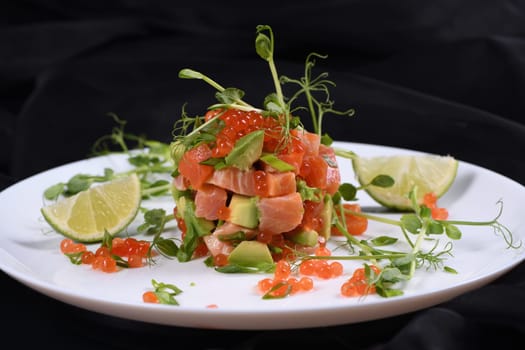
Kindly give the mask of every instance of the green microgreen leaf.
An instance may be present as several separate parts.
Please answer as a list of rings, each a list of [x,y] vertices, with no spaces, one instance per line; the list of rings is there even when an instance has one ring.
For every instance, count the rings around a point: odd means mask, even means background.
[[[409,232],[415,234],[417,234],[420,229],[421,229],[422,225],[421,219],[415,214],[403,214],[400,221],[403,228],[405,229]]]
[[[108,248],[109,251],[111,251],[112,247],[113,240],[113,236],[106,230],[108,229],[104,229],[104,234],[101,242],[101,246],[104,247]]]
[[[280,282],[271,287],[268,292],[263,295],[262,299],[266,300],[271,299],[281,299],[286,297],[290,294],[292,290],[292,286],[289,283],[285,282]],[[282,288],[285,288],[285,291],[281,293],[281,291],[277,294],[274,293]]]
[[[419,208],[419,216],[424,219],[424,218],[429,219],[432,217],[432,212],[430,208],[425,205],[421,205]]]
[[[444,228],[442,224],[434,221],[430,221],[428,225],[427,232],[429,234],[441,234],[444,232]]]
[[[219,91],[223,91],[226,89],[205,75],[197,71],[190,69],[185,68],[180,70],[178,76],[183,79],[197,79],[202,80],[206,82],[210,85],[217,89]]]
[[[129,268],[129,264],[126,260],[119,256],[114,254],[111,254],[111,256],[116,262],[117,266],[124,268]]]
[[[377,187],[386,188],[392,187],[394,185],[395,181],[391,176],[382,174],[375,177],[374,177],[370,184]]]
[[[177,256],[179,248],[173,239],[169,239],[162,237],[158,237],[154,242],[154,246],[163,256],[171,258]]]
[[[61,182],[47,188],[44,192],[44,197],[49,200],[54,200],[58,199],[63,192],[64,192],[66,184]]]
[[[230,104],[235,103],[243,99],[245,93],[241,90],[236,88],[226,88],[226,89],[222,91],[216,92],[215,96],[218,101],[224,104]]]
[[[236,167],[242,170],[247,170],[259,159],[262,153],[264,142],[264,130],[257,130],[243,136],[236,141],[234,147],[224,159],[226,165]]]
[[[181,71],[180,69],[178,76],[183,79],[204,79],[205,76],[201,73],[193,70],[191,69],[182,69]]]
[[[66,193],[69,195],[73,195],[88,189],[92,183],[90,175],[82,174],[78,174],[74,176],[67,182],[66,187]]]
[[[215,227],[214,223],[203,218],[197,217],[195,214],[195,205],[193,200],[185,198],[184,212],[182,213],[182,217],[186,226],[186,232],[184,236],[183,242],[179,247],[177,253],[177,257],[180,262],[185,262],[190,261],[192,256],[200,241],[199,239],[202,237],[210,234],[212,229]]]
[[[265,154],[260,157],[262,161],[269,165],[276,170],[282,172],[290,171],[294,171],[295,167],[292,165],[284,161],[279,158],[274,154]]]
[[[80,265],[82,264],[82,260],[81,260],[83,253],[84,252],[77,252],[75,253],[67,253],[63,254],[66,255],[69,259],[71,263],[76,265]]]
[[[163,232],[165,227],[166,223],[174,218],[173,214],[167,215],[165,210],[161,208],[156,208],[148,210],[144,213],[144,222],[137,227],[137,232],[143,232],[154,235]]]
[[[462,234],[460,230],[456,225],[450,224],[446,224],[445,226],[445,230],[446,234],[449,238],[454,240],[458,240],[461,238]]]
[[[444,266],[444,268],[443,268],[445,272],[446,272],[454,274],[458,274],[458,271],[457,270],[453,268],[448,266]]]
[[[234,264],[230,264],[223,266],[217,267],[215,270],[222,273],[269,273],[274,272],[275,268],[274,264],[265,263],[261,263],[256,266],[243,266]]]
[[[216,158],[208,158],[208,159],[201,162],[199,164],[212,166],[216,169],[220,169],[226,166],[227,166],[224,158],[223,157],[220,157]]]
[[[326,146],[331,146],[333,142],[333,140],[331,136],[326,133],[325,133],[321,136],[320,143]]]
[[[157,282],[154,278],[151,280],[154,290],[154,292],[158,299],[160,304],[173,305],[179,305],[179,304],[175,297],[183,292],[181,289],[174,285],[161,282]]]
[[[218,239],[221,241],[226,241],[224,242],[233,241],[241,241],[246,240],[246,233],[241,230],[228,234],[222,234],[218,235]]]
[[[263,105],[264,105],[265,109],[271,113],[275,113],[277,115],[287,112],[283,108],[283,106],[279,103],[281,103],[276,93],[270,93],[265,97]]]
[[[256,27],[257,31],[257,34],[255,42],[255,46],[257,54],[266,61],[270,61],[273,57],[273,34],[270,27],[266,25],[260,25]],[[263,32],[267,30],[270,34],[270,37]]]
[[[308,186],[306,182],[307,181],[305,181],[301,179],[297,179],[296,184],[297,192],[300,193],[301,197],[303,201],[310,201],[319,202],[322,198],[323,193],[321,189]]]
[[[351,201],[356,199],[357,189],[355,186],[349,183],[342,183],[339,187],[338,191],[342,198],[347,201]]]
[[[141,182],[142,190],[142,194],[143,198],[147,198],[151,196],[159,196],[164,195],[169,193],[171,189],[171,183],[166,180],[156,180],[153,182],[142,180]]]
[[[370,240],[373,245],[378,246],[392,245],[398,241],[398,239],[393,237],[387,236],[379,236]]]
[[[404,293],[401,289],[387,288],[386,288],[382,285],[376,285],[376,290],[377,294],[383,297],[387,298],[399,296],[403,295]]]

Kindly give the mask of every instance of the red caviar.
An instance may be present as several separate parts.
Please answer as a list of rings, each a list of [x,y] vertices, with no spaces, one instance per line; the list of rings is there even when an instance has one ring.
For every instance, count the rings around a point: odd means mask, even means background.
[[[86,245],[74,241],[68,238],[63,239],[60,244],[61,253],[70,255],[79,254],[81,264],[91,265],[93,269],[100,270],[104,272],[110,273],[118,271],[117,258],[127,261],[128,267],[135,268],[144,266],[144,262],[148,255],[150,250],[150,242],[143,240],[139,240],[129,237],[124,239],[119,237],[113,237],[111,244],[111,249],[107,246],[103,245],[99,246],[94,252],[87,249]]]
[[[159,300],[156,294],[152,291],[148,291],[144,293],[143,294],[143,301],[147,303],[159,303]]]
[[[81,257],[81,261],[83,264],[87,264],[91,265],[93,262],[95,258],[95,254],[94,253],[90,251],[87,251],[83,253]]]
[[[353,297],[366,295],[375,293],[375,286],[367,281],[366,273],[365,272],[365,268],[357,268],[354,272],[351,278],[348,279],[341,287],[340,291],[342,296],[349,297]],[[379,274],[380,272],[379,268],[374,265],[369,265],[370,269],[376,274]]]
[[[260,292],[271,297],[284,297],[289,294],[294,294],[303,291],[308,291],[314,288],[313,280],[309,277],[304,276],[299,279],[290,276],[292,272],[290,264],[286,259],[282,259],[277,262],[273,278],[264,278],[258,282],[257,287]]]
[[[325,246],[320,246],[316,249],[315,254],[317,256],[329,256],[331,255],[331,251]]]
[[[230,215],[230,210],[228,207],[224,206],[220,208],[219,208],[217,212],[218,219],[223,220],[228,220]]]
[[[61,252],[65,254],[72,254],[82,252],[87,250],[87,248],[84,244],[75,242],[71,239],[67,238],[61,241],[60,248]]]
[[[265,278],[259,281],[257,285],[258,290],[266,296],[275,297],[284,297],[289,294],[294,294],[303,291],[309,291],[313,289],[314,283],[310,276],[322,279],[329,279],[338,277],[342,275],[344,269],[342,264],[337,261],[330,261],[323,259],[318,259],[312,258],[303,260],[299,265],[297,272],[302,277],[298,278],[292,276],[292,268],[288,259],[282,259],[277,261],[273,278]],[[331,256],[331,251],[322,243],[315,253],[318,257],[326,256]]]
[[[338,277],[343,274],[343,266],[340,262],[336,261],[330,262],[328,260],[318,259],[313,258],[311,259],[307,259],[302,261],[299,266],[299,273],[306,276],[314,276],[318,277],[322,279],[328,279]],[[320,257],[325,256],[331,256],[331,251],[323,244],[316,250],[315,255]]]
[[[265,171],[260,170],[256,170],[253,175],[255,193],[260,196],[264,197],[267,195],[268,189],[267,178],[266,180],[267,175]]]
[[[96,256],[91,265],[93,269],[98,270],[100,270],[107,273],[116,272],[117,270],[117,264],[115,259],[109,256],[98,255],[100,256]]]
[[[426,193],[423,197],[423,204],[428,207],[431,211],[432,218],[436,220],[444,220],[448,219],[449,214],[447,209],[442,207],[439,207],[437,204],[438,197],[433,193]]]
[[[290,275],[291,271],[291,267],[288,261],[284,260],[279,260],[281,261],[278,261],[275,268],[274,277],[275,280],[283,280],[287,279]]]
[[[279,122],[271,117],[265,117],[261,114],[255,111],[243,111],[235,109],[228,109],[226,110],[218,109],[206,112],[205,118],[206,122],[219,115],[219,119],[224,123],[224,126],[217,135],[214,145],[211,149],[211,156],[217,158],[226,156],[231,152],[237,140],[242,137],[254,131],[261,130],[265,130],[264,150],[269,151],[274,151],[281,137],[280,129],[274,132],[279,126]]]
[[[224,266],[228,264],[228,256],[225,254],[218,254],[212,259],[214,260],[213,262],[215,266]]]

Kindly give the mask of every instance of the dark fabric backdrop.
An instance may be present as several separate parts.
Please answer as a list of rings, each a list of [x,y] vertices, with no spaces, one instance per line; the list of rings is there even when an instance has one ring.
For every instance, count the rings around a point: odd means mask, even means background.
[[[201,71],[226,86],[236,86],[246,91],[246,99],[258,105],[273,87],[267,66],[254,52],[255,25],[271,24],[276,37],[276,60],[278,73],[300,77],[306,55],[313,51],[329,56],[317,62],[316,71],[326,71],[337,85],[332,94],[338,108],[355,107],[357,116],[349,120],[327,118],[326,130],[337,140],[387,145],[445,154],[494,170],[524,185],[525,177],[525,2],[507,0],[367,1],[270,1],[254,3],[235,1],[224,3],[202,1],[195,5],[180,5],[173,1],[4,1],[0,7],[0,170],[2,188],[44,170],[86,157],[95,138],[108,133],[115,123],[106,115],[111,111],[127,122],[126,130],[169,142],[173,125],[187,101],[187,112],[197,114],[214,102],[212,89],[202,82],[178,79],[178,70],[187,67]],[[122,320],[83,311],[37,294],[2,274],[2,311],[11,318],[4,333],[16,335],[17,344],[26,345],[43,338],[54,348],[108,348],[137,348],[147,345],[177,344],[185,339],[197,348],[230,349],[258,349],[278,344],[308,348],[323,346],[356,349],[466,349],[498,347],[520,349],[525,332],[525,268],[522,264],[505,276],[483,288],[427,310],[371,322],[322,329],[273,332],[232,332],[163,327]]]

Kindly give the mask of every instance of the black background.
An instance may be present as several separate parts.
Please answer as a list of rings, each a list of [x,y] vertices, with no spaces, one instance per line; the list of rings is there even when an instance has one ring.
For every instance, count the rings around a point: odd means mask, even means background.
[[[121,1],[11,1],[0,4],[0,170],[1,189],[38,172],[86,157],[94,141],[114,127],[110,112],[127,121],[126,130],[166,142],[171,140],[171,130],[185,103],[189,114],[199,114],[215,102],[212,89],[201,81],[180,80],[177,72],[182,68],[194,68],[212,77],[223,85],[242,88],[251,104],[260,105],[273,86],[267,65],[254,51],[255,26],[259,24],[271,24],[276,38],[275,58],[279,74],[301,77],[305,56],[312,51],[328,55],[327,59],[317,61],[316,72],[326,71],[337,86],[331,93],[338,109],[355,108],[357,114],[352,119],[327,118],[325,128],[334,139],[401,147],[449,155],[494,170],[524,185],[525,181],[525,119],[525,3],[517,1],[338,1],[238,2],[222,3],[207,1],[191,6],[169,1]],[[55,348],[104,349],[133,349],[158,346],[179,346],[186,341],[195,349],[259,349],[281,345],[306,348],[329,347],[355,349],[479,349],[494,346],[520,350],[525,332],[525,268],[522,264],[508,274],[485,287],[420,312],[358,324],[303,330],[275,331],[216,331],[160,326],[119,319],[82,310],[40,295],[1,273],[3,333],[22,347],[44,343]]]

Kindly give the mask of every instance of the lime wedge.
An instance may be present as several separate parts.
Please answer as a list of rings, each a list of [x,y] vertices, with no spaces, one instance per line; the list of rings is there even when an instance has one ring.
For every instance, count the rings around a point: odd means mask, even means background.
[[[358,181],[363,186],[369,185],[376,175],[389,175],[396,181],[392,187],[384,188],[373,186],[367,186],[365,190],[371,198],[383,206],[392,209],[404,211],[412,209],[411,202],[408,196],[412,189],[417,186],[418,203],[421,204],[423,196],[427,193],[432,192],[439,198],[446,193],[456,178],[458,166],[458,161],[451,156],[419,154],[413,155],[381,156],[368,158],[356,157],[353,161],[353,168]]]
[[[106,229],[112,236],[128,226],[137,214],[141,201],[141,187],[139,179],[136,173],[126,177],[116,179],[63,199],[42,208],[41,212],[48,223],[59,233],[76,241],[87,243],[101,241]]]

